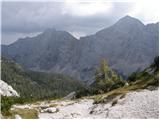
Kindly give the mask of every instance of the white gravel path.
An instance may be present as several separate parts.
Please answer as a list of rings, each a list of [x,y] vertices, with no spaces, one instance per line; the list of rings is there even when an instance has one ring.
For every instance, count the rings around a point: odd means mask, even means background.
[[[40,118],[53,119],[60,119],[67,118],[65,119],[69,118],[67,119],[72,118],[84,118],[84,117],[89,115],[89,109],[93,104],[93,100],[86,99],[84,100],[79,101],[81,102],[76,102],[72,104],[69,104],[65,106],[62,106],[58,107],[58,112],[51,114],[53,113],[40,113],[39,116]]]
[[[67,104],[63,106],[59,106],[57,107],[58,111],[55,113],[39,113],[39,118],[53,119],[74,118],[119,118],[141,118],[139,119],[148,118],[158,118],[159,114],[159,102],[158,97],[159,99],[159,94],[158,90],[151,91],[147,90],[144,90],[140,92],[133,92],[126,95],[125,98],[119,99],[116,105],[115,106],[111,106],[111,103],[103,104],[93,104],[93,100],[91,99],[84,99],[77,102],[72,102],[72,104]]]

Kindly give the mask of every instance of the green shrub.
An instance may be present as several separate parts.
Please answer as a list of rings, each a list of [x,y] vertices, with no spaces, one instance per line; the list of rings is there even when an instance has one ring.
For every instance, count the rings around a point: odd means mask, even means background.
[[[132,82],[136,81],[137,77],[138,72],[137,74],[137,72],[133,72],[128,78],[127,81]]]
[[[3,115],[7,116],[11,114],[9,110],[10,110],[10,109],[13,104],[18,104],[16,103],[21,104],[22,104],[26,101],[24,99],[15,97],[11,97],[1,96],[1,109],[2,115]]]

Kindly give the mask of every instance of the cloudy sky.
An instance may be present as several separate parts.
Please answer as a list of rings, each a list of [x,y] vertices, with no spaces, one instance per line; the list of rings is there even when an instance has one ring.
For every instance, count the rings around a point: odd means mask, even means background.
[[[22,1],[21,2],[17,0],[13,2],[8,0],[4,0],[1,4],[1,12],[2,40],[2,44],[9,44],[15,41],[19,38],[22,38],[26,36],[34,36],[38,34],[48,28],[52,28],[53,27],[58,30],[65,30],[69,32],[73,35],[78,38],[84,36],[92,34],[115,23],[119,19],[127,15],[137,18],[145,24],[158,22],[159,8],[158,0],[119,0],[62,0],[50,0],[46,2],[46,0],[38,0],[34,2]]]

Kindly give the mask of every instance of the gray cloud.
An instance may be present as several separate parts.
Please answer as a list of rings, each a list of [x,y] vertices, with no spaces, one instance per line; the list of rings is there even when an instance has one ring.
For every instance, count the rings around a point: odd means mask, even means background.
[[[108,13],[103,12],[92,15],[88,15],[82,16],[71,14],[75,10],[71,11],[64,8],[66,8],[66,3],[62,2],[3,2],[2,5],[2,43],[7,44],[8,44],[14,41],[19,37],[22,37],[28,34],[28,35],[41,32],[48,28],[53,27],[59,30],[65,30],[71,33],[77,33],[77,36],[80,36],[80,33],[83,33],[84,35],[88,35],[96,32],[101,29],[109,26],[116,22],[117,20],[126,15],[130,13],[130,11],[134,9],[135,5],[133,4],[135,3],[119,2],[112,3],[112,10]],[[142,21],[144,20],[142,16]],[[136,16],[134,17],[138,17],[140,16]],[[10,39],[13,38],[13,40]]]

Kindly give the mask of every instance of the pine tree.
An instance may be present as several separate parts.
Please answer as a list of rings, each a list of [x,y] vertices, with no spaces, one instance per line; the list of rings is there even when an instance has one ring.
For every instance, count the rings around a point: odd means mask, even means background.
[[[115,88],[120,85],[124,85],[121,83],[125,83],[124,82],[120,76],[116,74],[116,72],[109,68],[107,61],[105,59],[101,59],[103,60],[100,62],[100,67],[96,68],[95,76],[95,80],[97,81],[95,81],[99,87],[98,86],[99,91],[108,91],[112,88]]]

